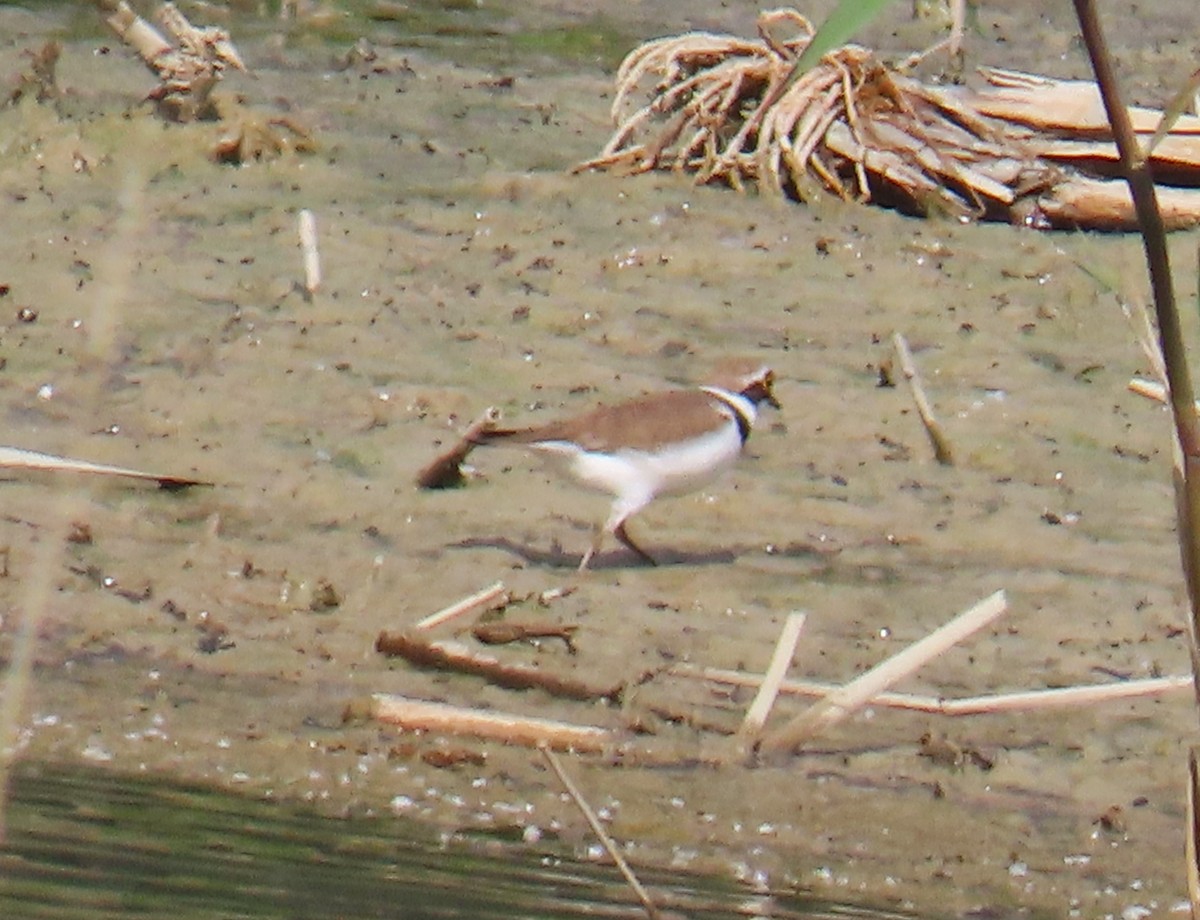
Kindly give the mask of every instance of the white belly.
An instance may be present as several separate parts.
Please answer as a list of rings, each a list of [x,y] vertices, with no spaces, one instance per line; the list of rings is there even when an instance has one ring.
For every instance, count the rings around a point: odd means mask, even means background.
[[[548,442],[537,445],[538,452],[554,462],[561,472],[585,486],[615,496],[643,495],[646,500],[659,494],[680,494],[696,490],[710,483],[734,464],[741,452],[742,444],[736,425],[731,422],[706,436],[653,452],[628,450],[609,455],[588,453],[567,442]]]

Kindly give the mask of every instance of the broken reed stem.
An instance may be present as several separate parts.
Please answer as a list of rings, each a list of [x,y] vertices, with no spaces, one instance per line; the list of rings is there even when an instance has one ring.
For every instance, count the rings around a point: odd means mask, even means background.
[[[919,415],[933,447],[936,460],[943,465],[953,465],[953,454],[949,443],[940,424],[934,415],[926,395],[906,340],[901,333],[895,332],[893,338],[902,372],[910,386]]]
[[[419,630],[429,630],[489,603],[505,593],[505,587],[502,581],[498,581],[493,584],[446,607],[418,621],[413,628]]]
[[[735,738],[736,756],[741,759],[745,758],[753,744],[759,740],[762,729],[777,698],[788,669],[793,659],[798,641],[806,621],[806,615],[800,611],[789,614],[782,629],[766,673],[761,682],[755,698],[748,710]]]
[[[376,720],[397,726],[407,731],[441,732],[452,735],[469,736],[532,747],[540,745],[586,752],[601,752],[615,743],[616,738],[610,730],[601,727],[587,726],[493,711],[486,711],[388,694],[378,693],[371,696],[370,715]]]
[[[660,914],[645,889],[635,875],[611,838],[604,829],[597,816],[563,768],[559,759],[546,745],[539,745],[541,753],[598,838],[641,903],[647,915],[652,920],[659,920]]]
[[[998,591],[894,656],[886,660],[815,704],[779,730],[769,734],[762,741],[759,752],[765,756],[778,755],[795,751],[818,734],[836,724],[868,703],[876,696],[959,642],[991,623],[1008,609],[1004,592]]]
[[[322,283],[322,276],[315,217],[309,209],[302,209],[298,216],[298,231],[303,258],[304,282],[304,288],[310,298],[316,293]]]
[[[1061,708],[1160,695],[1192,687],[1192,675],[1176,675],[1166,677],[1134,679],[1111,684],[1084,685],[957,698],[949,698],[882,691],[869,701],[870,705],[950,716],[977,715]],[[734,670],[677,665],[667,672],[673,676],[735,686],[758,688],[764,682],[761,675]],[[792,696],[825,697],[841,689],[840,685],[806,680],[785,680],[780,684],[779,693]]]
[[[1187,362],[1187,355],[1175,295],[1163,220],[1149,163],[1136,137],[1128,111],[1125,107],[1093,0],[1073,0],[1077,17],[1120,157],[1121,168],[1129,187],[1143,243],[1153,294],[1161,351],[1164,359],[1175,431],[1183,459],[1183,476],[1174,475],[1178,534],[1182,565],[1189,598],[1190,616],[1189,649],[1194,674],[1200,675],[1200,424],[1193,409],[1194,395]],[[1196,698],[1200,708],[1200,685],[1197,681]]]

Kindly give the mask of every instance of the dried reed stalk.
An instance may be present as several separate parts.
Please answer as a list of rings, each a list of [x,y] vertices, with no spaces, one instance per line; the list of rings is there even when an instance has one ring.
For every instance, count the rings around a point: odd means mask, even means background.
[[[882,692],[871,698],[870,705],[950,716],[974,715],[1073,707],[1135,698],[1157,696],[1192,687],[1193,679],[1189,674],[1156,678],[1134,679],[1112,684],[1084,685],[957,698],[950,698],[888,692]],[[765,679],[761,675],[728,669],[676,665],[668,672],[674,676],[734,686],[759,688]],[[841,689],[840,685],[808,680],[783,680],[778,691],[786,696],[826,697]]]
[[[758,752],[767,757],[793,752],[813,737],[849,716],[901,679],[912,674],[930,660],[995,620],[1008,609],[1003,591],[998,591],[891,658],[886,660],[815,704],[784,727],[765,736]]]
[[[755,698],[748,710],[735,738],[736,756],[743,760],[758,741],[795,653],[796,647],[807,617],[799,611],[788,615],[776,645],[766,673],[761,682]]]
[[[951,447],[942,427],[933,412],[906,341],[901,333],[895,332],[893,338],[902,372],[910,386],[919,415],[933,447],[936,460],[942,465],[953,465],[953,455]]]

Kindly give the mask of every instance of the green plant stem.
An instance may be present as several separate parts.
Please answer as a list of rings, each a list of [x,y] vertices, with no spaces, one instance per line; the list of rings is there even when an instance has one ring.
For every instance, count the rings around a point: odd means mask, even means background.
[[[1200,547],[1196,540],[1200,514],[1200,425],[1197,420],[1187,358],[1173,286],[1165,231],[1150,165],[1138,141],[1127,110],[1122,101],[1093,0],[1073,0],[1077,16],[1108,117],[1141,232],[1152,289],[1162,354],[1165,362],[1173,417],[1182,457],[1182,482],[1175,482],[1178,536],[1191,616],[1190,649],[1198,703],[1200,699]]]

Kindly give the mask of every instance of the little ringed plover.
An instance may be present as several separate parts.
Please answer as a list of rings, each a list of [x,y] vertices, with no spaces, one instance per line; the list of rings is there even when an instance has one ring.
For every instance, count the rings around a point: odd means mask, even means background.
[[[757,419],[757,407],[764,402],[779,409],[773,390],[774,372],[761,362],[738,359],[725,362],[705,386],[652,394],[615,405],[600,406],[579,416],[523,429],[487,428],[470,438],[475,445],[506,444],[525,446],[549,461],[552,469],[584,486],[613,496],[608,520],[596,528],[594,537],[578,568],[583,571],[601,547],[606,533],[610,533],[647,563],[656,564],[654,558],[632,540],[625,527],[629,519],[660,495],[688,494],[712,482],[738,459]]]

